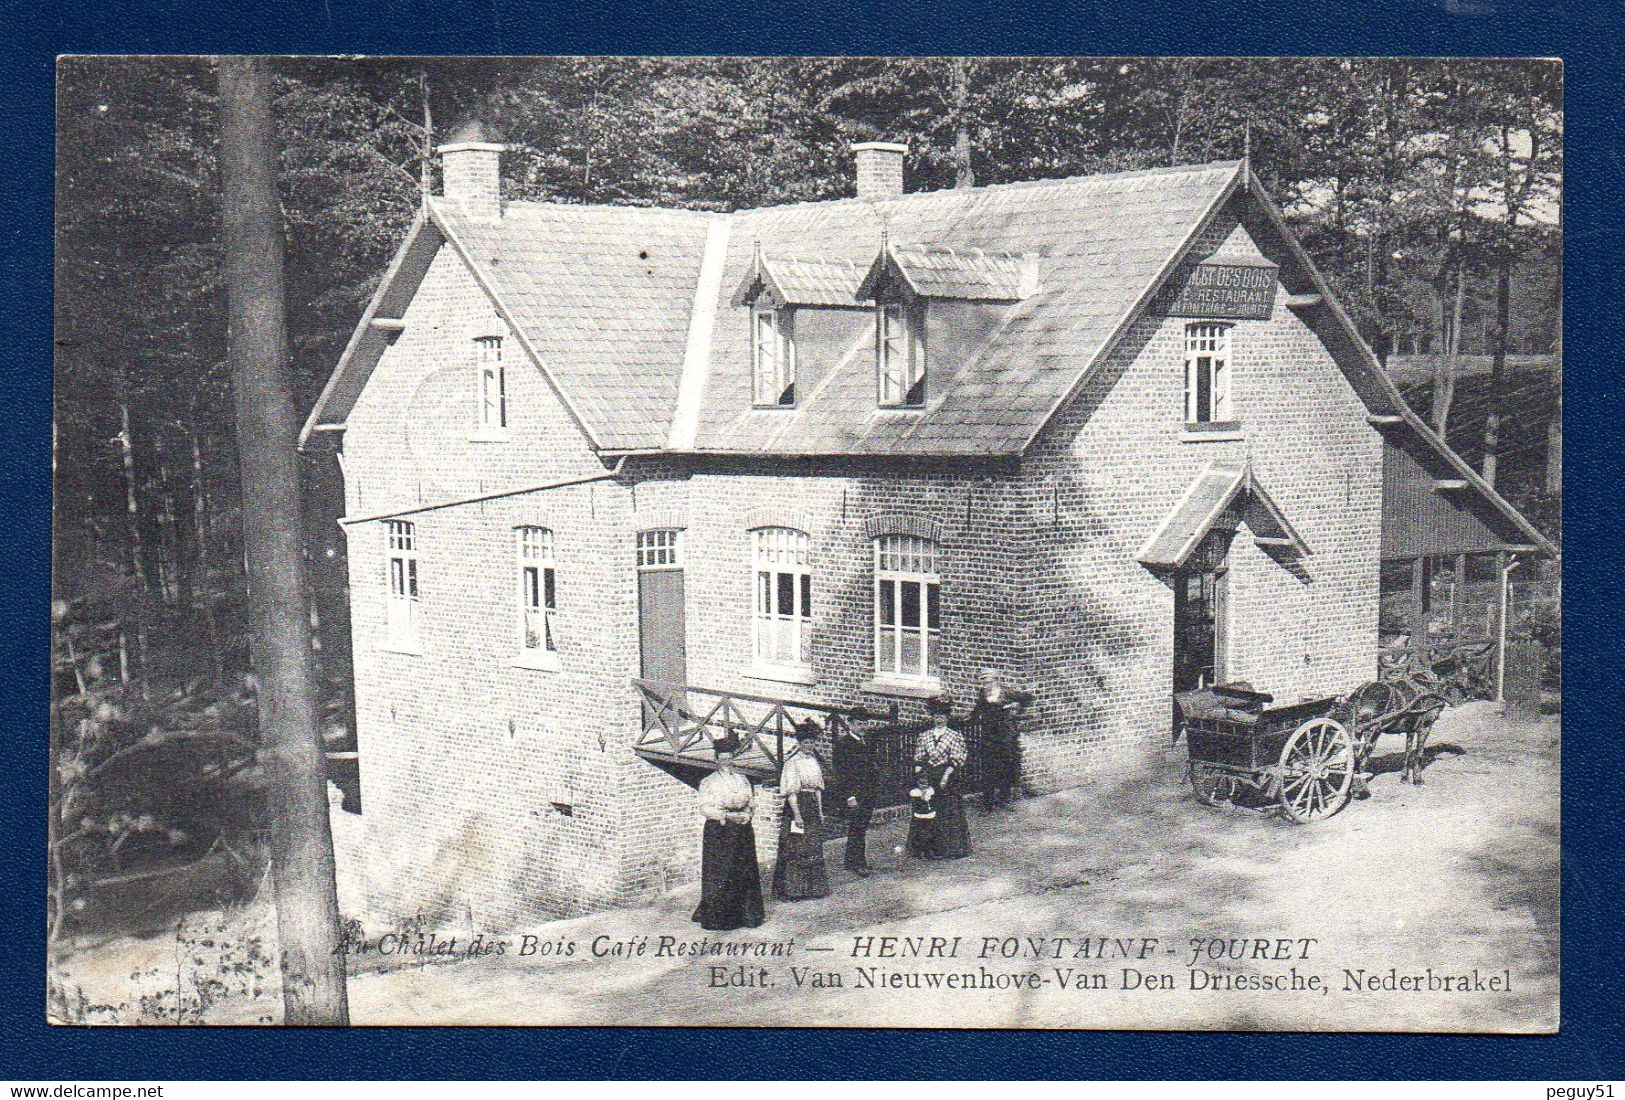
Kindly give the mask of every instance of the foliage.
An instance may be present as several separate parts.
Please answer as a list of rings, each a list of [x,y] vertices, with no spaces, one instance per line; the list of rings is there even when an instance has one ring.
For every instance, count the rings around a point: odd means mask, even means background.
[[[289,59],[279,62],[279,135],[294,398],[312,403],[418,205],[427,149],[466,117],[479,116],[509,145],[503,186],[512,199],[733,209],[849,194],[851,140],[908,140],[913,190],[1233,158],[1244,152],[1379,354],[1439,349],[1454,329],[1453,302],[1462,290],[1462,352],[1548,351],[1554,339],[1560,252],[1554,220],[1561,166],[1561,69],[1552,62],[1436,59],[646,58]],[[175,57],[65,58],[59,68],[55,537],[57,742],[63,873],[56,881],[59,917],[80,900],[94,907],[96,877],[186,860],[227,827],[188,808],[253,800],[240,520],[241,495],[227,374],[216,171],[217,110],[209,62]],[[344,723],[348,625],[335,470],[309,462],[309,570],[334,724]],[[1513,420],[1535,406],[1510,400],[1497,377],[1483,401]],[[1561,530],[1556,499],[1523,498],[1544,530]]]
[[[52,710],[54,742],[51,811],[51,928],[53,940],[68,923],[99,919],[98,906],[108,892],[144,878],[184,874],[220,853],[252,877],[256,764],[253,699],[246,683],[186,681],[167,686],[119,679],[108,651],[109,624],[89,623],[65,604],[56,613],[55,675],[64,686]]]

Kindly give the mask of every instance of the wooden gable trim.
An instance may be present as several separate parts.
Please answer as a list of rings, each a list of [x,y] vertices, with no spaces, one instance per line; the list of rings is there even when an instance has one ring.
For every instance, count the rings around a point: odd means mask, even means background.
[[[350,336],[338,362],[308,416],[298,438],[298,448],[306,448],[315,432],[339,430],[387,344],[405,325],[400,319],[379,316],[383,303],[399,292],[404,292],[410,301],[433,259],[408,269],[406,260],[423,247],[426,234],[442,232],[429,219],[425,208],[420,208]],[[362,375],[348,399],[342,395],[357,372]],[[407,288],[402,280],[411,280],[411,287]],[[432,249],[437,252],[439,245],[437,241]]]
[[[911,302],[922,296],[911,280],[906,269],[893,252],[892,246],[888,243],[881,250],[874,260],[855,294],[855,298],[861,302],[891,301],[899,298]]]

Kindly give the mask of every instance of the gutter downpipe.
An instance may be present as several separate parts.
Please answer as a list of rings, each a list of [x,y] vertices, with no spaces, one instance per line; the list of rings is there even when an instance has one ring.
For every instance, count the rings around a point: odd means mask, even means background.
[[[1501,568],[1501,576],[1497,663],[1497,677],[1496,700],[1504,713],[1505,706],[1504,686],[1505,682],[1505,663],[1507,644],[1507,620],[1509,608],[1509,574],[1523,564],[1521,560],[1514,557]]]

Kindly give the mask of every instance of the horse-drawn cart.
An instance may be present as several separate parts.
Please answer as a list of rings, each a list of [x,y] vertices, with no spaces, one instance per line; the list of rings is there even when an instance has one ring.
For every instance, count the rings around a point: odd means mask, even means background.
[[[1358,759],[1355,737],[1338,715],[1341,699],[1331,697],[1271,708],[1272,696],[1238,687],[1220,685],[1196,691],[1179,693],[1175,698],[1189,753],[1188,777],[1197,798],[1206,805],[1237,804],[1260,810],[1277,810],[1288,820],[1302,825],[1334,815],[1348,803],[1355,788]]]

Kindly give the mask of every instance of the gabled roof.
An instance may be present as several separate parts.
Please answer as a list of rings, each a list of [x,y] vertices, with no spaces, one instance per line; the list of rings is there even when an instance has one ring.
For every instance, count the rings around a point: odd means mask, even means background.
[[[1178,261],[1194,234],[1240,182],[1239,161],[1215,164],[904,195],[884,200],[846,199],[716,214],[680,210],[510,202],[497,222],[471,222],[451,204],[431,199],[347,350],[304,432],[341,425],[388,341],[368,334],[373,311],[383,299],[404,310],[427,265],[401,262],[447,242],[465,261],[595,447],[608,451],[664,449],[673,438],[698,452],[978,456],[1019,454]],[[1043,279],[1008,315],[974,361],[933,377],[931,402],[922,413],[875,415],[872,371],[852,355],[795,410],[764,420],[751,416],[748,333],[726,295],[698,284],[711,222],[728,221],[720,286],[742,286],[754,273],[773,279],[781,291],[833,305],[860,281],[887,239],[922,286],[967,291],[1009,281],[1017,256],[1042,255]],[[711,326],[691,325],[695,302],[715,303]],[[709,335],[705,348],[690,348],[690,331]],[[693,400],[678,406],[685,370]]]
[[[1245,522],[1262,548],[1271,553],[1310,554],[1309,547],[1291,526],[1281,509],[1244,465],[1211,463],[1193,481],[1177,503],[1137,552],[1138,561],[1153,568],[1181,569],[1218,522],[1234,506],[1238,507],[1240,521]]]
[[[886,241],[902,254],[923,247],[1041,257],[1041,277],[1032,295],[1011,305],[976,357],[949,370],[933,364],[927,406],[920,412],[876,413],[873,369],[862,355],[849,356],[791,409],[762,414],[751,409],[749,330],[725,302],[713,328],[709,374],[696,425],[694,449],[701,452],[966,457],[1010,456],[1020,454],[1176,264],[1199,229],[1240,183],[1239,162],[911,194],[884,200],[846,199],[737,212],[723,282],[736,286],[753,263],[755,241],[765,256],[811,256],[869,267]]]
[[[510,202],[497,222],[470,222],[453,205],[432,199],[414,224],[311,415],[300,443],[323,428],[340,428],[396,329],[376,323],[399,318],[443,243],[456,250],[595,448],[610,452],[671,450],[714,454],[969,457],[1019,456],[1078,389],[1185,259],[1198,235],[1234,196],[1251,232],[1281,264],[1281,281],[1372,414],[1391,420],[1390,437],[1455,470],[1498,519],[1547,554],[1556,549],[1433,433],[1407,405],[1243,161],[902,195],[884,200],[844,199],[718,214],[682,210]],[[973,356],[958,364],[933,363],[925,409],[885,413],[875,408],[873,373],[858,342],[789,410],[752,410],[749,330],[722,288],[770,284],[788,302],[861,308],[861,283],[882,257],[917,293],[962,298],[1002,312]]]
[[[1314,301],[1306,310],[1325,315],[1330,325],[1317,328],[1346,377],[1374,416],[1397,416],[1399,421],[1385,430],[1395,444],[1414,449],[1454,470],[1467,484],[1472,494],[1503,522],[1523,536],[1540,553],[1556,558],[1559,549],[1491,486],[1412,409],[1365,341],[1300,243],[1285,224],[1284,216],[1256,178],[1249,173],[1248,188],[1254,207],[1264,214],[1300,278],[1306,280]]]
[[[858,299],[873,299],[881,281],[889,277],[897,279],[911,296],[994,301],[1017,301],[1036,291],[1037,257],[978,249],[960,250],[943,246],[888,244],[872,265],[857,292]]]
[[[442,242],[456,250],[594,446],[609,450],[660,447],[674,406],[708,225],[719,216],[683,210],[508,202],[499,223],[465,219],[454,205],[432,198],[411,229],[304,428],[302,446],[315,431],[341,426],[389,342],[372,320],[402,316]]]
[[[770,291],[781,303],[792,305],[851,307],[858,304],[858,292],[864,273],[862,268],[850,261],[825,261],[788,257],[765,257],[757,250],[750,269],[730,300],[734,306],[752,304],[763,291]]]

